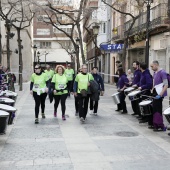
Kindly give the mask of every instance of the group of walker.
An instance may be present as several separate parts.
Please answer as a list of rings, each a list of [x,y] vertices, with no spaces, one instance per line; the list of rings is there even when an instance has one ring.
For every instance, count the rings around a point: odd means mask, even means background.
[[[61,103],[62,119],[62,120],[66,120],[65,111],[66,113],[66,100],[70,95],[70,93],[74,94],[75,98],[75,108],[76,112],[75,115],[80,117],[80,122],[85,122],[88,109],[88,106],[90,95],[88,91],[90,84],[89,82],[94,79],[93,75],[87,72],[87,67],[88,66],[84,65],[79,70],[78,74],[75,77],[74,72],[74,71],[71,67],[69,63],[66,70],[62,65],[57,65],[55,71],[51,71],[49,67],[49,65],[47,70],[43,71],[40,65],[36,65],[34,69],[35,69],[35,71],[32,75],[31,77],[30,92],[32,94],[35,101],[35,124],[39,124],[39,108],[41,104],[41,113],[43,120],[45,117],[45,101],[48,93],[50,100],[52,96],[52,98],[51,103],[54,98],[54,117],[57,117],[57,111],[59,103]],[[94,106],[94,114],[97,114],[98,102],[99,97],[100,93],[99,94],[99,89],[97,89],[97,100],[91,100],[90,108],[92,111]],[[95,77],[99,85],[101,84],[102,89],[102,93],[104,93],[104,86],[103,82],[101,78],[97,73],[97,67],[93,68],[94,72],[94,74],[97,74]]]
[[[162,105],[164,97],[167,96],[167,90],[169,82],[169,75],[166,73],[167,72],[159,67],[159,62],[157,61],[153,61],[150,66],[154,73],[153,76],[150,73],[150,72],[145,63],[140,63],[136,60],[133,64],[134,73],[132,82],[130,82],[123,70],[123,68],[119,66],[119,61],[118,64],[118,68],[117,72],[119,76],[117,84],[118,92],[113,95],[112,96],[114,100],[117,105],[117,110],[115,110],[119,112],[123,109],[122,114],[124,114],[128,113],[127,111],[125,99],[127,95],[130,101],[131,101],[132,109],[134,113],[132,115],[137,117],[139,121],[139,123],[144,123],[148,122],[148,127],[149,129],[153,129],[153,131],[166,131],[166,127],[164,126],[162,112],[163,107]],[[168,120],[170,114],[170,110],[169,108],[163,112],[167,115],[166,116],[167,120]]]

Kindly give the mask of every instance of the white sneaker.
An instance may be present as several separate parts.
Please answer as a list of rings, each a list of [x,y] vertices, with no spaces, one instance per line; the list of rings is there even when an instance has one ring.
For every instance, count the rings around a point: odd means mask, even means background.
[[[81,116],[80,121],[83,122],[84,120],[83,116],[82,118]]]
[[[93,110],[90,110],[89,113],[91,116],[93,114]]]
[[[97,116],[97,113],[94,113],[95,116]]]

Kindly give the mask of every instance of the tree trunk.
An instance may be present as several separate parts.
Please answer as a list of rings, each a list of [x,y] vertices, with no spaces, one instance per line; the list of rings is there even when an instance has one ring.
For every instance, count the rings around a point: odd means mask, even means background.
[[[122,56],[122,65],[124,72],[126,69],[126,49],[128,45],[128,38],[125,38],[124,43],[123,51]]]
[[[20,79],[19,86],[19,91],[22,91],[23,90],[22,77],[23,64],[22,63],[22,58],[21,43],[21,35],[20,37],[21,30],[19,29],[17,29],[17,34],[18,38],[17,42],[18,40],[18,45],[19,59],[19,81]]]
[[[6,40],[7,38],[6,43],[7,57],[7,67],[10,72],[10,41],[9,37],[10,31],[10,29],[7,25],[7,33]]]
[[[80,45],[81,55],[83,64],[85,64],[85,59],[83,47],[82,35],[81,30],[79,22],[77,25],[78,33],[79,33]]]

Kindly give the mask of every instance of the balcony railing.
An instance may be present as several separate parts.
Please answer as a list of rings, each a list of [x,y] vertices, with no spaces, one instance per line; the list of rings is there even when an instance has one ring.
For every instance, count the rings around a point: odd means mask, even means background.
[[[124,37],[124,25],[121,25],[115,28],[117,32],[115,32],[113,31],[112,41],[113,40],[123,39]]]
[[[167,13],[168,7],[167,3],[162,3],[154,7],[150,10],[150,28],[148,29],[152,29],[162,24],[165,24],[165,20],[167,17]],[[144,30],[145,28],[146,30],[146,21],[147,13],[145,12],[143,12],[136,20],[131,30],[130,31],[130,35],[132,35],[138,32],[140,32]],[[127,36],[128,29],[130,28],[132,21],[133,20],[131,20],[127,21],[124,25],[124,29],[125,29],[124,35]]]

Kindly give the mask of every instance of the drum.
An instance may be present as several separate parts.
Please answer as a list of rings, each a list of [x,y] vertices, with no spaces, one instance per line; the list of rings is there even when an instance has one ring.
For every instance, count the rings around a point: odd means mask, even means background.
[[[152,106],[152,101],[150,100],[145,100],[147,101],[143,101],[139,103],[140,111],[141,111],[141,115],[145,116],[152,115],[152,109],[153,111]]]
[[[163,114],[167,120],[169,124],[170,122],[170,107],[166,109],[165,109],[163,113]]]
[[[5,96],[7,96],[12,99],[15,100],[16,100],[17,96],[17,93],[7,90],[5,90]]]
[[[15,116],[16,108],[13,107],[8,105],[2,104],[0,104],[0,110],[7,111],[9,114],[8,124],[12,124],[13,122],[13,120]]]
[[[0,97],[0,103],[8,104],[12,104],[16,102],[12,99],[3,97]]]
[[[132,87],[130,87],[124,90],[125,95],[127,95],[135,89]]]
[[[111,96],[115,104],[120,104],[120,100],[119,93],[120,92],[116,93]]]
[[[139,94],[142,92],[139,90],[131,92],[128,94],[129,100],[134,101],[134,100],[138,100],[139,96]]]
[[[8,122],[9,113],[5,111],[0,110],[0,134],[5,134],[6,133],[6,129]]]

